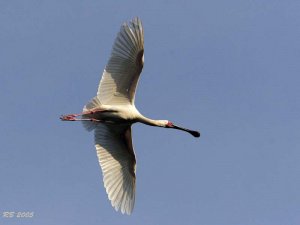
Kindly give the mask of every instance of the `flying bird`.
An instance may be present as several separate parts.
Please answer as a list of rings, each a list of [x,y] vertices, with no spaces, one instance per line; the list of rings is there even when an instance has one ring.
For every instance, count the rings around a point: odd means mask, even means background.
[[[201,137],[199,132],[178,126],[167,120],[156,120],[150,119],[142,115],[135,107],[135,94],[140,74],[142,70],[144,62],[144,31],[140,18],[135,18],[131,21],[123,24],[115,40],[109,60],[104,70],[97,92],[97,96],[85,105],[81,114],[75,114],[63,115],[59,118],[63,121],[82,121],[84,127],[89,131],[94,131],[94,135],[96,151],[103,175],[103,180],[105,188],[112,205],[115,209],[127,214],[131,214],[133,210],[135,201],[136,175],[136,159],[132,142],[131,125],[137,122],[143,123],[147,125],[181,130],[189,133],[195,137]]]

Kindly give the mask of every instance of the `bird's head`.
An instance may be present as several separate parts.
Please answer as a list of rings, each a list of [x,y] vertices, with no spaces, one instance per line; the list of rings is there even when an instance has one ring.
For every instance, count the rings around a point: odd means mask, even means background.
[[[181,130],[187,132],[191,134],[195,137],[200,137],[200,133],[197,131],[192,130],[185,128],[174,125],[171,121],[166,120],[162,120],[163,126],[166,128],[171,128]]]
[[[173,128],[174,126],[174,124],[170,121],[166,120],[165,127],[168,128]]]

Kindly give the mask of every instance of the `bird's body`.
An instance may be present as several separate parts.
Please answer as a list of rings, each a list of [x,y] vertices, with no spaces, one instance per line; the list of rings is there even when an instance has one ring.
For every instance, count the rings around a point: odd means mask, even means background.
[[[92,118],[106,122],[114,123],[118,124],[122,123],[123,124],[131,124],[137,122],[137,118],[138,118],[140,114],[135,107],[136,106],[128,105],[102,105],[98,107],[93,109],[93,113],[92,114],[88,113],[88,114],[81,116],[84,118]],[[90,121],[85,121],[84,124],[89,122]],[[89,109],[88,112],[90,112]]]
[[[196,137],[200,136],[199,132],[176,126],[168,120],[153,120],[143,116],[136,108],[134,102],[135,92],[139,78],[144,62],[144,41],[143,28],[140,20],[136,18],[127,24],[123,24],[120,31],[117,35],[109,61],[104,70],[99,86],[97,94],[89,103],[84,106],[82,114],[73,114],[62,116],[60,120],[69,121],[82,121],[85,128],[89,131],[94,131],[95,135],[95,145],[100,165],[102,169],[104,185],[109,198],[114,208],[124,213],[130,214],[133,210],[135,199],[135,187],[136,159],[132,144],[131,127],[133,123],[140,122],[150,126],[154,126],[177,129],[185,131]]]

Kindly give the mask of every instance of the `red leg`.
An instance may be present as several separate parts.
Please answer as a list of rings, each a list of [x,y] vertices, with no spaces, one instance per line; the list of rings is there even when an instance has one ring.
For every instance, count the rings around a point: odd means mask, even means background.
[[[94,118],[77,118],[75,117],[79,116],[83,114],[71,114],[67,115],[63,115],[59,118],[63,121],[88,121],[97,122],[101,122],[101,120],[98,120]]]
[[[86,115],[93,114],[99,112],[103,112],[107,110],[96,109],[95,110],[91,110],[84,112],[78,115]]]

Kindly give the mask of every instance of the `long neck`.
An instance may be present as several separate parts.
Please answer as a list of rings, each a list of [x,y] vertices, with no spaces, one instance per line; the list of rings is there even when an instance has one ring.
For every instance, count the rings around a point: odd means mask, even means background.
[[[144,123],[144,124],[152,126],[157,126],[162,127],[162,125],[160,121],[161,120],[156,120],[150,119],[140,114],[139,119],[138,117],[138,122]]]

